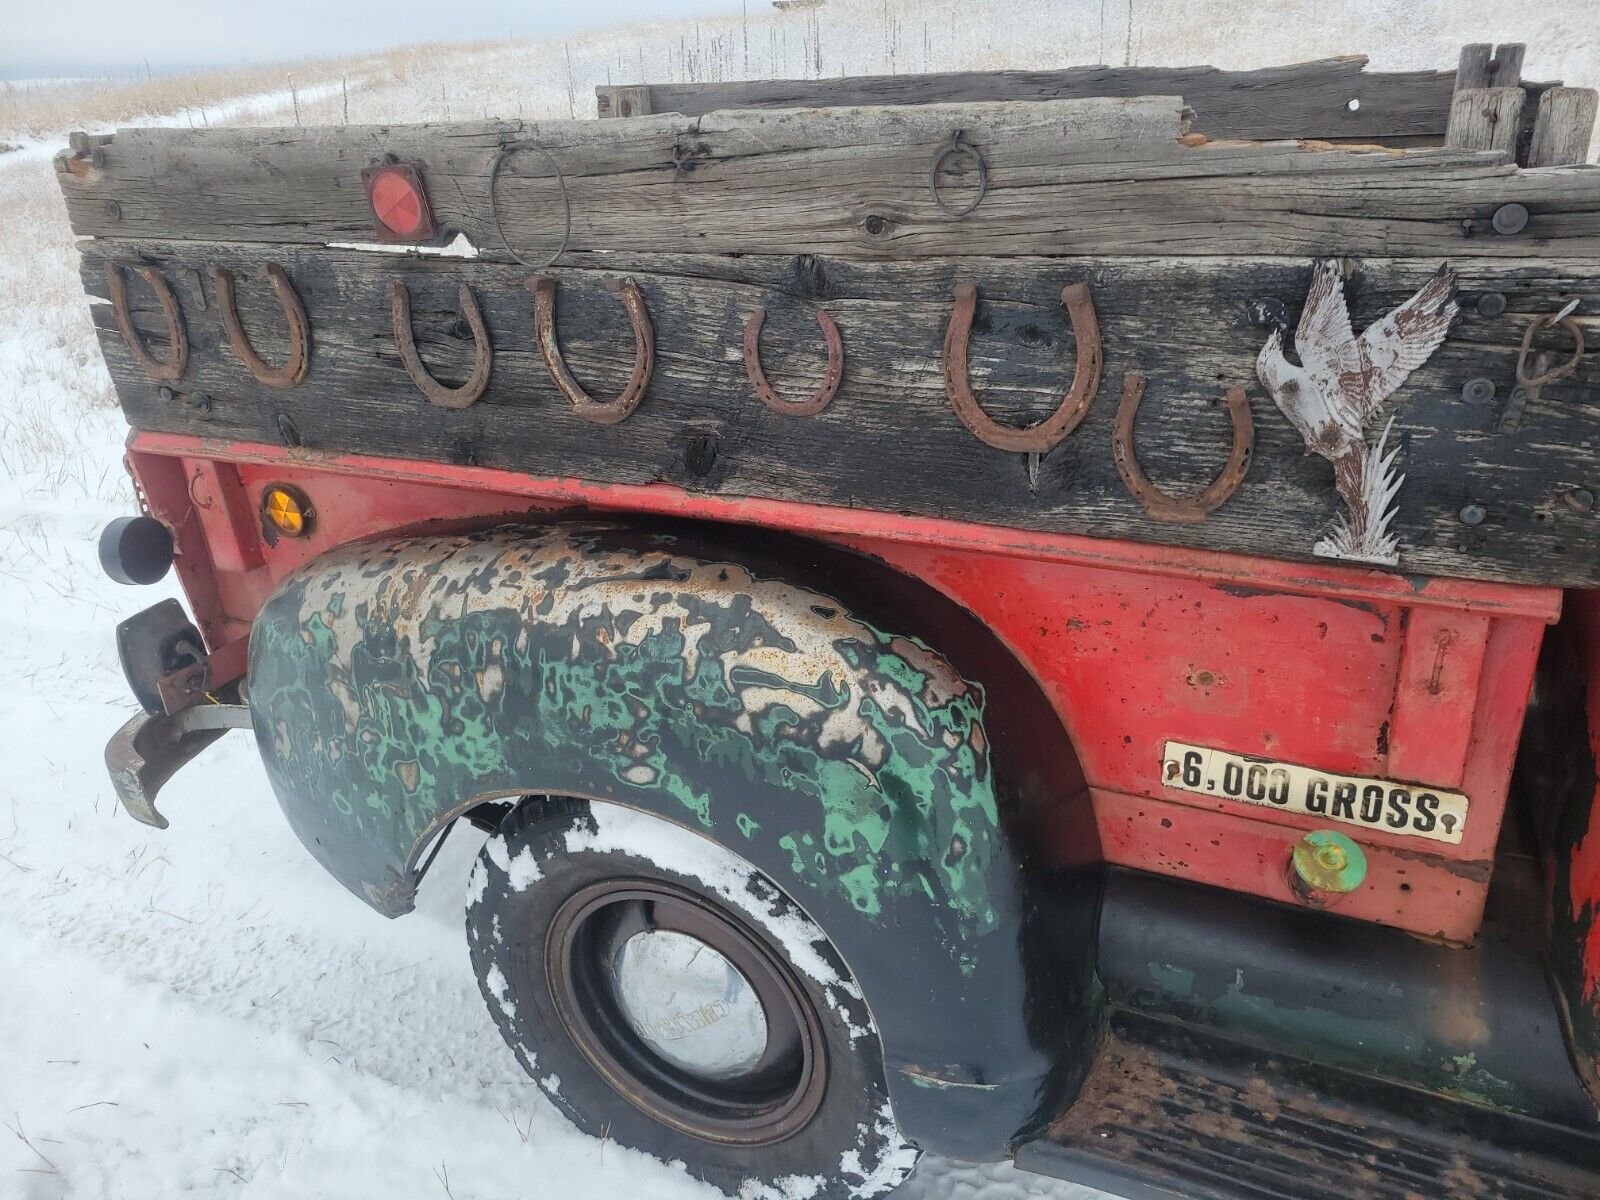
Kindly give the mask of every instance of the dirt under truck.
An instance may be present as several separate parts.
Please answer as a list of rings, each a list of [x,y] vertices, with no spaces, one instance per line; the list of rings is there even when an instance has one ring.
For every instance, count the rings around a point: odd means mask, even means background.
[[[152,583],[174,565],[185,594],[127,618],[116,634],[139,711],[106,750],[125,809],[157,828],[160,785],[228,729],[253,729],[274,793],[305,847],[362,903],[398,918],[455,822],[491,831],[468,882],[467,941],[490,1013],[530,1076],[574,1122],[744,1195],[883,1196],[924,1152],[1017,1165],[1130,1197],[1539,1199],[1600,1195],[1600,361],[1600,169],[1586,165],[1596,94],[1521,78],[1521,46],[1466,46],[1456,70],[1382,75],[1349,58],[1267,70],[1105,69],[602,88],[598,120],[79,134],[56,161],[106,362],[132,429],[127,455],[141,511],[107,528],[101,559],[123,582]]]

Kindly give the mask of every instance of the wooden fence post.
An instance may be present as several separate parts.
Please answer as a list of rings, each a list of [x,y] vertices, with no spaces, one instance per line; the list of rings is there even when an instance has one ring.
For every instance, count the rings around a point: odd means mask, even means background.
[[[1534,167],[1580,164],[1588,161],[1590,143],[1600,98],[1595,89],[1583,88],[1555,87],[1540,95],[1528,165]]]

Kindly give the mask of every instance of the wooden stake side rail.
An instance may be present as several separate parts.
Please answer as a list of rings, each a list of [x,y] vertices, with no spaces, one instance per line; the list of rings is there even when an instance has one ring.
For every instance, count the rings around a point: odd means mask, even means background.
[[[1442,140],[1456,83],[1456,71],[1370,72],[1362,55],[1249,71],[1226,71],[1207,66],[1175,68],[1085,66],[1054,70],[1020,70],[680,84],[660,83],[596,87],[597,108],[600,118],[669,113],[697,116],[721,110],[1075,99],[1180,94],[1195,113],[1195,129],[1214,139],[1273,140],[1299,137],[1401,144]]]
[[[95,307],[106,359],[131,422],[146,431],[462,464],[622,484],[666,483],[711,494],[852,506],[1009,526],[1306,560],[1337,509],[1328,462],[1313,456],[1255,378],[1255,359],[1269,332],[1251,318],[1273,301],[1294,321],[1311,285],[1310,262],[1276,257],[966,258],[890,264],[798,256],[572,254],[554,269],[556,338],[570,371],[593,396],[617,395],[634,360],[629,315],[607,284],[633,279],[653,326],[654,368],[638,410],[606,427],[580,418],[555,385],[536,347],[528,271],[511,265],[299,246],[102,239],[85,245],[84,285],[104,298],[107,262],[150,263],[173,288],[190,349],[184,378],[166,391],[134,361],[104,304]],[[1600,270],[1594,259],[1516,260],[1455,255],[1461,311],[1443,345],[1405,383],[1394,434],[1405,476],[1396,518],[1401,572],[1568,586],[1600,586],[1600,524],[1592,505],[1600,479],[1600,367],[1589,359],[1527,404],[1516,432],[1501,431],[1524,330],[1568,296],[1596,296]],[[1021,426],[1049,414],[1073,377],[1078,348],[1061,301],[1064,285],[1086,283],[1098,319],[1105,369],[1081,426],[1039,459],[986,446],[955,417],[941,371],[941,351],[959,284],[977,287],[969,372],[974,392],[995,420]],[[1243,387],[1254,422],[1254,456],[1240,488],[1200,524],[1161,523],[1148,517],[1114,468],[1111,441],[1126,374],[1147,380],[1133,445],[1147,475],[1178,496],[1204,486],[1221,469],[1233,442],[1223,392]],[[257,382],[228,344],[209,267],[231,270],[243,328],[266,364],[286,361],[289,329],[265,268],[279,263],[305,305],[313,343],[305,382],[288,390]],[[432,405],[407,375],[395,343],[390,280],[405,281],[418,355],[434,378],[456,386],[472,374],[474,336],[458,308],[460,285],[469,284],[494,353],[483,395],[464,409]],[[803,418],[774,412],[755,395],[740,358],[743,327],[757,307],[767,312],[759,343],[768,376],[782,394],[804,398],[823,376],[825,357],[817,312],[836,321],[845,351],[842,385],[824,410]],[[1418,291],[1440,264],[1434,257],[1361,259],[1344,287],[1358,332]],[[166,323],[145,283],[128,275],[135,324],[159,357]],[[1534,340],[1559,360],[1571,347],[1560,329]]]
[[[1580,256],[1600,254],[1600,168],[1517,170],[1494,150],[1400,152],[1330,148],[1320,143],[1183,143],[1182,101],[1171,96],[1131,99],[738,112],[601,121],[271,130],[123,130],[89,157],[60,158],[60,178],[75,232],[87,236],[314,244],[373,241],[375,233],[360,173],[389,154],[420,167],[440,227],[464,233],[485,257],[510,262],[491,210],[488,181],[496,155],[510,142],[536,143],[505,160],[498,190],[505,238],[527,261],[542,262],[560,250],[653,253],[810,254],[886,260],[1021,255],[1200,255]],[[930,193],[929,167],[957,129],[988,166],[988,190],[971,215],[956,220]],[[952,160],[941,189],[952,207],[975,198],[975,172]],[[1495,214],[1513,203],[1526,207],[1530,219],[1514,233],[1496,232]]]

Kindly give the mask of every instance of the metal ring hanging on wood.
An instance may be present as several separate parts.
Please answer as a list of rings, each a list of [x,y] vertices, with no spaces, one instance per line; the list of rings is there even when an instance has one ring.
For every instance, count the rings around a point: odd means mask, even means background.
[[[402,279],[392,278],[389,284],[394,337],[396,346],[407,374],[430,402],[439,407],[457,409],[469,407],[483,394],[490,379],[493,350],[479,306],[469,286],[463,283],[459,287],[458,306],[474,337],[474,365],[468,380],[457,388],[438,383],[422,362],[416,348],[412,326],[409,290]]]
[[[943,367],[948,400],[962,423],[984,443],[1001,450],[1043,454],[1070,434],[1084,418],[1099,387],[1102,364],[1102,348],[1098,321],[1087,284],[1067,284],[1062,294],[1076,342],[1076,361],[1073,382],[1054,414],[1032,425],[1019,428],[1000,424],[986,414],[971,389],[968,362],[971,328],[977,304],[977,288],[970,284],[958,284],[943,349]]]
[[[627,384],[614,400],[596,402],[578,383],[566,366],[555,331],[555,302],[556,280],[539,274],[528,281],[534,297],[535,339],[551,379],[582,418],[598,424],[610,425],[619,423],[628,417],[641,401],[653,369],[654,352],[653,329],[640,288],[631,280],[612,281],[609,285],[618,295],[631,321],[634,337],[634,364]]]
[[[988,165],[980,150],[964,141],[964,130],[957,130],[935,150],[930,166],[928,181],[930,195],[937,207],[955,219],[961,219],[971,214],[982,202],[986,196],[988,188]],[[978,176],[977,195],[964,207],[958,209],[945,202],[939,188],[939,178],[946,161],[957,154],[967,157],[975,164]]]
[[[1234,494],[1248,472],[1254,441],[1253,418],[1245,391],[1240,386],[1227,389],[1225,397],[1232,425],[1232,445],[1227,462],[1213,482],[1200,491],[1184,497],[1174,497],[1152,482],[1139,465],[1134,447],[1135,423],[1147,382],[1142,375],[1128,371],[1124,377],[1123,390],[1116,417],[1113,440],[1113,456],[1116,467],[1124,482],[1150,518],[1159,522],[1197,524]]]
[[[134,359],[152,380],[176,384],[185,372],[188,354],[188,342],[179,304],[169,284],[155,267],[109,262],[105,266],[105,275],[116,324]],[[167,325],[168,348],[165,360],[153,357],[133,323],[123,269],[132,269],[154,290]]]
[[[1516,381],[1525,388],[1544,386],[1572,374],[1580,364],[1585,354],[1585,340],[1582,328],[1572,315],[1579,302],[1574,300],[1557,313],[1539,317],[1530,324],[1522,337],[1516,368]],[[1530,375],[1527,370],[1527,360],[1531,350],[1534,336],[1543,328],[1559,325],[1570,333],[1574,342],[1573,354],[1564,364],[1535,375]]]
[[[209,270],[228,342],[253,377],[269,387],[284,389],[296,387],[305,379],[309,365],[310,337],[308,318],[302,302],[283,268],[278,263],[267,263],[265,271],[287,323],[290,337],[290,351],[284,364],[277,368],[270,367],[256,353],[241,323],[236,304],[235,283],[232,271],[213,264]]]
[[[818,310],[816,318],[824,337],[827,355],[827,365],[823,380],[808,398],[799,401],[783,399],[770,384],[761,365],[759,339],[766,315],[765,308],[757,308],[748,319],[743,332],[742,357],[750,383],[762,401],[772,410],[784,415],[805,416],[818,414],[831,403],[841,383],[844,367],[844,351],[838,326],[828,313]]]

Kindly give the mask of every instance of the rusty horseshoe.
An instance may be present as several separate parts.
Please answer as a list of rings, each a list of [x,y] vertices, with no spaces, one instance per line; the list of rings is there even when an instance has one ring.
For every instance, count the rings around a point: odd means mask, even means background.
[[[742,357],[750,383],[762,401],[772,410],[784,415],[805,416],[817,414],[826,408],[833,399],[841,383],[844,367],[844,351],[838,325],[827,312],[818,309],[816,318],[823,334],[827,356],[826,370],[822,382],[805,400],[786,400],[770,384],[761,363],[759,339],[766,315],[765,308],[757,308],[748,319],[743,332]]]
[[[555,330],[555,278],[538,274],[527,282],[534,296],[535,339],[551,379],[582,418],[603,425],[617,424],[626,419],[640,403],[652,372],[654,356],[653,330],[640,288],[631,280],[612,281],[607,285],[617,293],[631,321],[634,335],[634,363],[627,384],[615,399],[603,402],[592,399],[572,375],[565,364]]]
[[[1209,513],[1228,500],[1241,484],[1249,468],[1254,442],[1253,418],[1245,391],[1240,387],[1227,388],[1225,398],[1232,424],[1232,446],[1226,463],[1215,479],[1205,488],[1188,496],[1173,497],[1151,481],[1139,465],[1134,446],[1136,417],[1145,391],[1146,379],[1140,374],[1128,371],[1124,376],[1123,392],[1117,411],[1113,439],[1113,456],[1116,468],[1129,490],[1153,521],[1193,524],[1203,521]]]
[[[455,388],[437,382],[422,362],[416,348],[412,326],[410,294],[406,285],[400,278],[390,278],[389,287],[394,337],[396,346],[408,375],[431,403],[437,406],[456,409],[469,407],[482,395],[490,379],[493,350],[479,306],[469,286],[464,283],[459,287],[458,306],[474,338],[474,362],[472,371],[465,383]]]
[[[169,284],[156,268],[149,266],[106,262],[105,275],[116,324],[134,359],[153,380],[176,384],[185,372],[188,355],[188,340],[179,304]],[[124,271],[125,267],[137,273],[154,291],[167,325],[168,349],[165,360],[153,357],[133,323]]]
[[[962,423],[984,443],[1001,450],[1040,454],[1048,451],[1071,433],[1084,418],[1098,389],[1102,366],[1102,350],[1099,326],[1089,289],[1084,283],[1072,283],[1063,288],[1062,301],[1067,310],[1078,350],[1072,385],[1053,414],[1034,424],[1022,428],[1002,425],[984,411],[973,393],[969,379],[968,357],[971,328],[977,304],[977,288],[970,284],[958,284],[943,349],[943,367],[948,400]]]
[[[309,365],[310,339],[309,323],[303,303],[283,268],[278,263],[267,263],[265,272],[286,320],[290,338],[290,351],[282,367],[272,368],[256,353],[243,327],[237,310],[234,275],[231,270],[213,264],[209,270],[227,340],[250,374],[265,386],[281,389],[295,388],[305,379]]]

